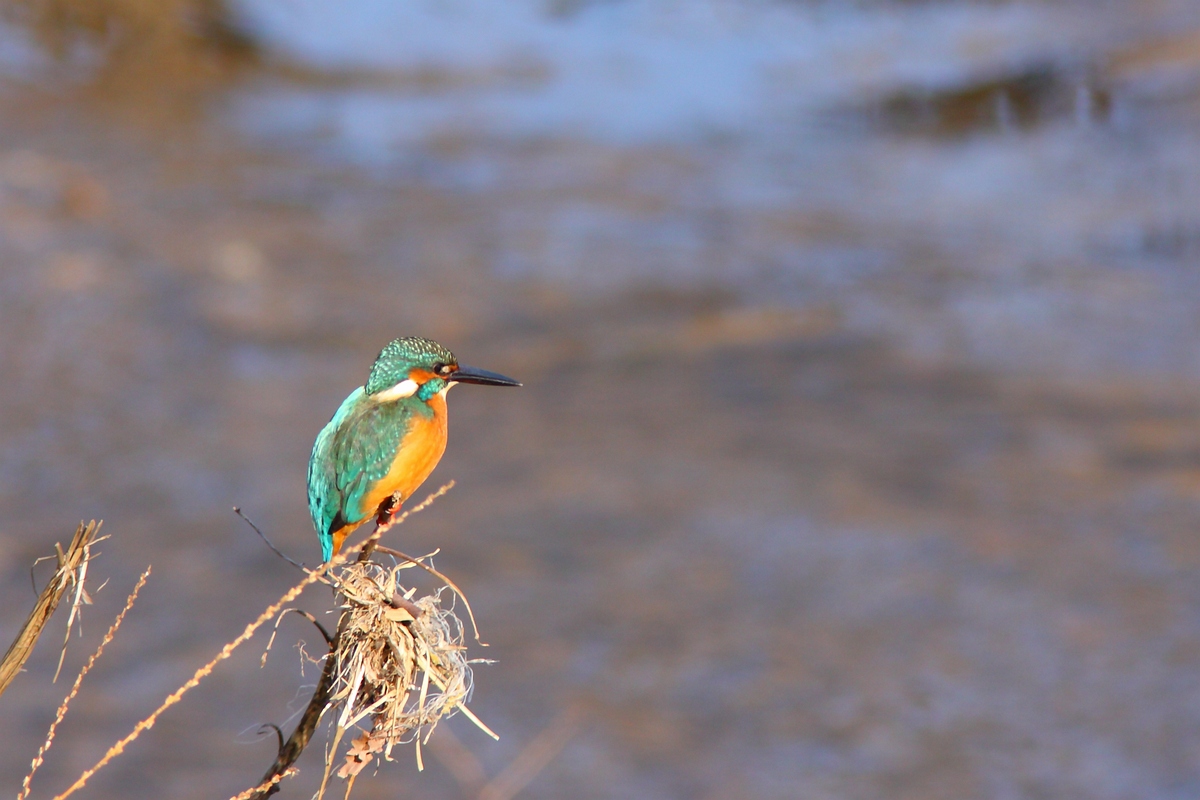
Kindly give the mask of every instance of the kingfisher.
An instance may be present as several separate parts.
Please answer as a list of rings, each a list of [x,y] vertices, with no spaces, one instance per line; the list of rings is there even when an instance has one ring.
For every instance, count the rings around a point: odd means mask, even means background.
[[[381,528],[388,526],[402,503],[411,497],[440,461],[447,443],[447,392],[458,383],[498,386],[522,386],[517,380],[490,371],[460,365],[454,355],[442,345],[421,337],[402,337],[388,343],[373,362],[366,384],[352,391],[318,435],[310,458],[307,483],[310,513],[320,541],[324,562],[333,558],[349,534],[373,517]]]

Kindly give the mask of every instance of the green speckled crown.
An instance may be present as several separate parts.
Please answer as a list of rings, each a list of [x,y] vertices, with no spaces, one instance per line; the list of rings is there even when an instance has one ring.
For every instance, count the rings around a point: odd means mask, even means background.
[[[435,364],[457,364],[456,359],[452,353],[440,344],[421,337],[402,337],[394,340],[384,347],[373,364],[365,388],[368,395],[387,389],[408,378],[409,372],[413,369],[419,367],[432,370]]]

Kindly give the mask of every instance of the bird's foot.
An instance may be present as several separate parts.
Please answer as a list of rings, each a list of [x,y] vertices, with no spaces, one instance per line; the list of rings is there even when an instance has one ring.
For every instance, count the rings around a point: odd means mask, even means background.
[[[399,510],[403,499],[398,491],[381,502],[377,510],[376,519],[376,531],[380,534],[387,531],[394,523],[396,514]]]

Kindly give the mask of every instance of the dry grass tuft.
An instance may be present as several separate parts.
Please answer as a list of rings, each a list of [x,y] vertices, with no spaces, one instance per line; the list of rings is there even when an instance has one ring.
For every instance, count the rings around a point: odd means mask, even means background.
[[[442,601],[445,589],[412,601],[415,591],[400,584],[400,572],[416,565],[410,561],[389,568],[376,562],[360,562],[346,566],[337,576],[346,620],[335,652],[329,656],[337,661],[330,705],[342,707],[327,775],[336,751],[336,742],[347,729],[360,728],[362,733],[353,741],[337,773],[339,777],[352,779],[378,754],[389,760],[395,745],[415,741],[419,767],[421,763],[420,749],[440,720],[460,710],[491,735],[495,736],[464,705],[471,692],[472,672],[465,651],[463,622]]]

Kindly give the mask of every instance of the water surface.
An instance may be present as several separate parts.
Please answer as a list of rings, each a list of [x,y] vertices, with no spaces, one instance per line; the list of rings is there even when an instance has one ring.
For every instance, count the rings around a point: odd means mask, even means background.
[[[111,578],[67,657],[76,666],[145,563],[155,567],[144,597],[82,693],[40,779],[46,792],[66,784],[297,578],[227,510],[239,504],[297,558],[318,558],[302,495],[310,441],[389,337],[417,332],[446,342],[466,361],[522,378],[522,391],[455,390],[451,445],[430,486],[453,477],[459,486],[395,535],[407,550],[430,550],[470,596],[496,664],[479,668],[474,709],[503,738],[494,744],[459,719],[448,726],[471,756],[433,740],[424,775],[407,755],[356,786],[356,796],[471,795],[470,770],[495,775],[568,709],[581,721],[558,755],[526,788],[527,797],[1186,797],[1198,786],[1197,504],[1200,499],[1196,257],[1198,24],[1187,4],[994,4],[645,2],[236,4],[234,17],[260,46],[256,63],[187,96],[188,114],[161,114],[154,93],[68,87],[14,50],[4,57],[24,69],[0,94],[0,569],[9,631],[31,601],[27,568],[82,517],[104,517],[111,537],[96,568]],[[251,784],[273,756],[257,725],[286,721],[305,701],[294,640],[317,638],[290,620],[263,671],[256,650],[234,658],[94,782],[95,794],[125,797],[229,796]],[[15,738],[0,767],[15,786],[65,688],[48,683],[58,652],[44,642],[18,688],[0,702]],[[311,792],[319,773],[315,750],[289,793]],[[330,602],[317,592],[302,604],[318,612]]]

